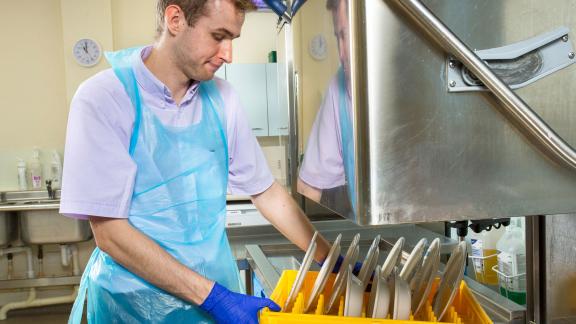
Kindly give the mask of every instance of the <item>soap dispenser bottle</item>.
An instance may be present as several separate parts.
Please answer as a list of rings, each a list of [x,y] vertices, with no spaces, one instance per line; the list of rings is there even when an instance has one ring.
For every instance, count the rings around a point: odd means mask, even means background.
[[[23,159],[19,158],[18,161],[17,165],[18,177],[17,176],[18,182],[18,187],[20,191],[24,191],[28,189],[27,180],[27,170],[26,163]]]
[[[29,168],[30,168],[30,173],[31,185],[32,189],[40,189],[42,186],[42,166],[40,160],[40,152],[38,148],[34,148],[32,160],[31,160]]]
[[[500,294],[521,305],[526,305],[527,288],[526,283],[526,258],[525,235],[521,218],[512,218],[511,223],[506,229],[505,233],[500,239],[497,244],[498,256],[498,263],[500,287]]]
[[[52,159],[50,167],[50,175],[52,182],[51,184],[53,189],[60,189],[61,187],[62,169],[62,164],[61,159],[59,153],[55,150],[53,151],[52,152]]]

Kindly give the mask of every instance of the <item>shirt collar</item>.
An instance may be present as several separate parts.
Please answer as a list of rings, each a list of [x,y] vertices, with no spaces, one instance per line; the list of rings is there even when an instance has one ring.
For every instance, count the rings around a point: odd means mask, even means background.
[[[148,69],[144,63],[144,60],[152,53],[152,46],[143,47],[141,54],[141,59],[137,60],[134,67],[134,71],[136,79],[140,87],[158,99],[160,99],[165,103],[174,104],[170,90]],[[187,91],[180,104],[184,105],[189,102],[197,91],[199,85],[199,81],[193,81]]]

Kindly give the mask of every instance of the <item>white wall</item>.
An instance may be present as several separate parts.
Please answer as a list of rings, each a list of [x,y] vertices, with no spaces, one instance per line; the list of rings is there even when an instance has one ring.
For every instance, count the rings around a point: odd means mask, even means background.
[[[266,63],[268,58],[268,53],[277,48],[276,43],[276,26],[277,16],[269,12],[255,12],[247,14],[240,38],[233,42],[233,63]]]
[[[114,48],[119,49],[145,45],[153,43],[155,35],[156,25],[156,0],[117,0],[112,2],[112,23]]]
[[[63,53],[62,23],[59,0],[39,0],[35,1],[0,1],[0,30],[2,42],[0,56],[0,188],[14,188],[16,179],[15,157],[30,158],[32,146],[37,145],[42,147],[59,148],[63,142],[65,130],[62,126],[67,114],[64,85],[65,81]]]

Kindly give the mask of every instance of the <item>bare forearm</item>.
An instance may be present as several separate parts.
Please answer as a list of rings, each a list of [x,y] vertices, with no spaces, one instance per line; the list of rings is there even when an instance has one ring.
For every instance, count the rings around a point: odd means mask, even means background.
[[[299,193],[303,195],[316,202],[320,202],[320,201],[322,194],[322,190],[316,188],[309,185],[305,182],[298,178],[297,183],[297,189]]]
[[[306,250],[314,233],[314,227],[300,208],[284,188],[279,184],[275,182],[271,187],[262,193],[252,197],[252,201],[265,218],[269,220],[282,234],[301,249]],[[329,250],[329,243],[321,236],[319,236],[319,242],[315,257],[315,261],[323,261]]]
[[[188,268],[179,262],[152,240],[132,226],[126,219],[117,219],[97,217],[91,217],[90,222],[98,247],[109,255],[117,262],[150,283],[172,294],[192,303],[201,304],[212,289],[214,283]]]

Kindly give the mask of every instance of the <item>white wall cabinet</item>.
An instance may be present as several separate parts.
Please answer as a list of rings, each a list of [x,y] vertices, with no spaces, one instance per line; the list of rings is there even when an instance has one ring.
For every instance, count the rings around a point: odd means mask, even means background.
[[[277,63],[268,63],[266,64],[226,64],[224,68],[219,69],[216,75],[227,80],[234,88],[239,95],[242,106],[246,113],[250,125],[255,136],[275,136],[288,134],[288,109],[285,91],[279,91],[278,83],[285,84],[285,81],[278,78],[278,67]]]
[[[288,112],[287,81],[285,70],[276,63],[268,63],[266,66],[267,80],[268,106],[269,136],[275,136],[288,135],[289,116]]]

